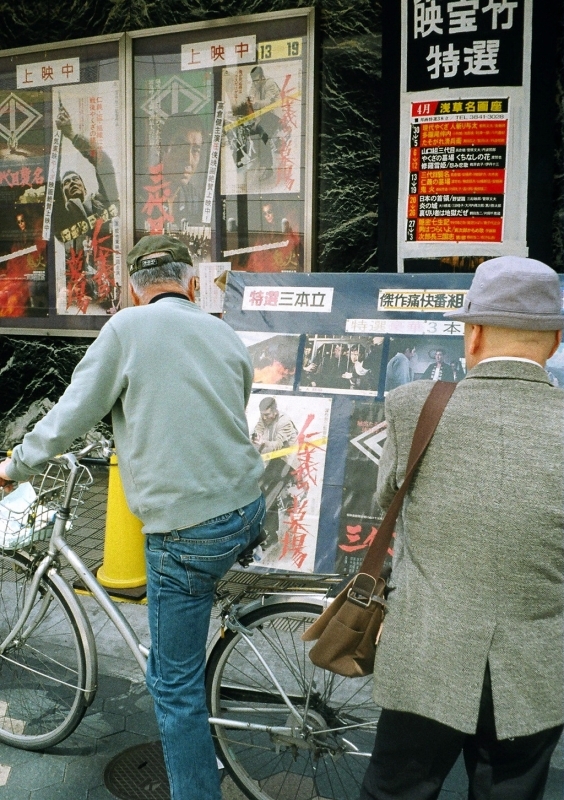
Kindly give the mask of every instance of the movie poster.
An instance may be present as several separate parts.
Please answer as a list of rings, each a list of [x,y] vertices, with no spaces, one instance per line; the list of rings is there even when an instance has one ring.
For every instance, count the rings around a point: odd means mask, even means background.
[[[225,120],[221,159],[222,173],[221,191],[223,195],[283,194],[300,192],[302,121],[302,60],[288,60],[280,62],[264,62],[260,64],[228,67],[223,70],[222,94],[225,107]]]
[[[135,201],[135,240],[146,234],[164,234],[176,236],[188,246],[195,267],[201,262],[212,262],[212,214],[203,214],[209,172],[214,176],[212,145],[214,121],[213,86],[213,71],[209,69],[196,70],[161,76],[143,81],[137,91],[135,153],[136,174]]]
[[[46,111],[50,103],[51,90],[39,88],[0,92],[0,213],[2,222],[0,236],[0,317],[8,318],[27,317],[45,317],[48,313],[47,256],[47,244],[42,237],[48,152],[45,143],[44,131]]]
[[[314,569],[321,499],[331,407],[331,398],[306,398],[284,395],[253,394],[248,405],[247,414],[252,441],[265,462],[265,471],[260,485],[266,499],[267,510],[264,527],[267,538],[259,555],[258,565],[270,568],[311,573]]]
[[[547,360],[545,368],[549,378],[554,386],[564,388],[564,344],[560,344],[556,352]]]
[[[223,256],[231,259],[233,269],[251,272],[296,272],[303,271],[304,239],[301,229],[299,206],[291,196],[282,194],[278,196],[248,197],[246,208],[246,226],[240,223],[239,216],[238,197],[225,198],[225,205],[227,220],[225,236],[226,248],[223,252]]]
[[[385,378],[385,393],[402,385],[419,379],[458,382],[466,376],[466,363],[464,355],[464,343],[462,336],[396,336],[390,337]]]
[[[380,336],[358,335],[327,336],[321,335],[308,335],[306,339],[300,381],[300,390],[306,392],[328,392],[338,394],[360,394],[373,397],[378,393],[384,338]]]
[[[379,462],[386,436],[386,424],[384,420],[384,403],[355,401],[350,420],[348,449],[347,451],[337,551],[335,565],[336,571],[342,574],[353,574],[358,571],[368,548],[376,536],[383,514],[376,500],[376,488]]]
[[[253,387],[266,389],[273,388],[292,388],[296,369],[297,357],[300,338],[299,334],[276,334],[257,332],[237,332],[247,348],[254,367]]]
[[[55,248],[56,310],[59,315],[104,315],[114,313],[119,309],[121,301],[121,242],[119,181],[121,144],[116,132],[119,128],[119,82],[115,80],[53,88],[53,139],[49,169],[49,183],[53,186],[52,208],[49,199],[44,227],[44,235],[50,232]]]

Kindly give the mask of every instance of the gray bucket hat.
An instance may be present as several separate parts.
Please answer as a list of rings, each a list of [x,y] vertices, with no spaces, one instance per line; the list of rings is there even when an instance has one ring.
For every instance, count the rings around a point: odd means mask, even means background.
[[[470,288],[467,293],[462,308],[446,312],[444,317],[452,320],[475,324],[518,329],[539,330],[556,330],[564,328],[563,297],[558,275],[552,268],[537,260],[514,256],[503,256],[486,261],[478,266]]]

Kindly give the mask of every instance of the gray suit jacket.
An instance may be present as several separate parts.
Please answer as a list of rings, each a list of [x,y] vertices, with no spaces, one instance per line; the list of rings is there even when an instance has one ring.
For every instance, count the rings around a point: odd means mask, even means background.
[[[490,664],[497,736],[501,739],[530,734],[564,722],[564,392],[551,386],[544,369],[529,363],[508,360],[479,364],[458,385],[404,501],[396,542],[389,608],[376,658],[374,698],[381,707],[416,713],[470,734],[475,731],[486,662]],[[385,509],[404,478],[408,452],[419,412],[433,383],[420,381],[396,389],[386,398],[388,436],[380,464],[378,483],[378,500]]]

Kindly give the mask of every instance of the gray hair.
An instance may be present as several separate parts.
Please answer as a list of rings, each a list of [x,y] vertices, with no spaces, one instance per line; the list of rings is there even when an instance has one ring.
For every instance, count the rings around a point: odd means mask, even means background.
[[[130,284],[136,293],[141,295],[150,287],[168,283],[177,283],[182,289],[187,290],[192,277],[195,277],[196,273],[194,267],[184,262],[168,262],[157,266],[139,270],[129,277]]]

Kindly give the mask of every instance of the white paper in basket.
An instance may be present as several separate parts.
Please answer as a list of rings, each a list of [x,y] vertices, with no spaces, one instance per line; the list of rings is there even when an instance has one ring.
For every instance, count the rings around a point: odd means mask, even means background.
[[[8,549],[27,545],[33,537],[38,538],[37,533],[47,527],[55,518],[55,511],[39,504],[36,509],[34,526],[27,525],[29,510],[38,497],[31,483],[27,482],[21,484],[0,502],[0,548]]]

